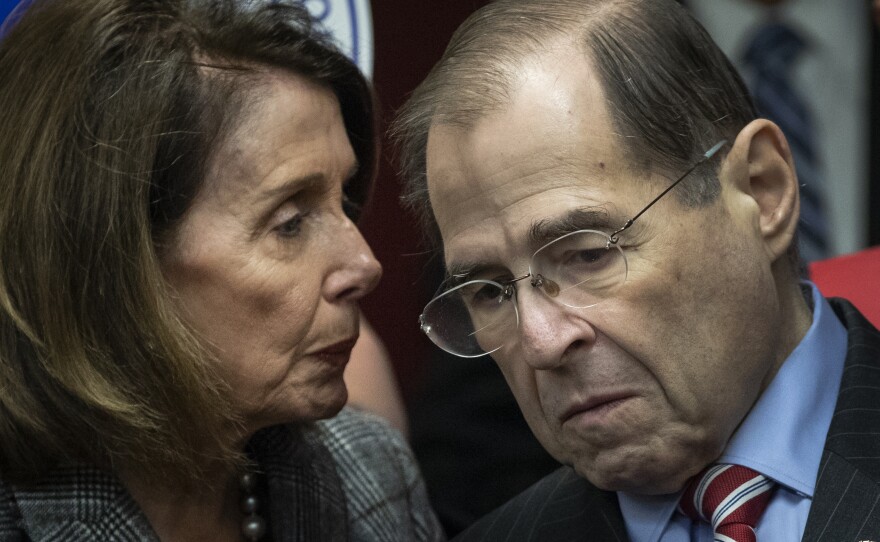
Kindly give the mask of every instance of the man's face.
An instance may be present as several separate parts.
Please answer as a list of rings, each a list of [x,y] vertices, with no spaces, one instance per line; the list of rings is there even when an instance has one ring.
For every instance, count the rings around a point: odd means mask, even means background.
[[[721,169],[723,190],[717,201],[702,208],[686,209],[669,193],[620,237],[629,267],[625,282],[612,297],[589,309],[563,308],[524,281],[517,284],[518,329],[510,329],[510,341],[494,354],[534,434],[551,454],[603,489],[656,493],[676,492],[690,476],[717,457],[779,365],[773,341],[781,319],[769,257],[762,243],[757,207],[749,196],[727,184]],[[524,275],[536,246],[529,239],[530,229],[560,220],[576,210],[599,211],[596,222],[576,226],[612,232],[672,182],[680,171],[669,175],[637,173],[622,154],[621,137],[612,126],[601,88],[581,54],[560,49],[522,61],[508,107],[482,118],[470,129],[436,124],[429,133],[427,164],[429,196],[442,235],[447,267],[480,266],[501,279]]]

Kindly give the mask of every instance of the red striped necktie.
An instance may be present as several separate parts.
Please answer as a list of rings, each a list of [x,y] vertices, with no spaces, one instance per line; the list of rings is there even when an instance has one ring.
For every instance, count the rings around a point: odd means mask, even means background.
[[[679,502],[679,511],[693,519],[701,519],[712,525],[716,542],[757,542],[754,528],[771,498],[775,483],[759,473],[743,466],[724,464],[717,464],[709,467],[691,480]]]

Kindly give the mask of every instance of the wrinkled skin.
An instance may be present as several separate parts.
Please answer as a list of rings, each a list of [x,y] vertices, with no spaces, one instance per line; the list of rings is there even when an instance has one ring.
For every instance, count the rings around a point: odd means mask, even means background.
[[[721,168],[722,193],[716,201],[701,208],[686,208],[668,194],[620,237],[630,265],[626,282],[608,300],[585,310],[560,306],[524,281],[517,288],[519,324],[504,347],[492,354],[505,376],[534,434],[556,459],[571,466],[601,489],[656,493],[676,492],[689,478],[718,455],[809,323],[809,317],[790,318],[791,291],[776,275],[796,221],[797,207],[771,210],[778,186],[796,192],[796,182],[776,127],[764,120],[732,142]],[[428,135],[427,168],[430,199],[443,240],[447,266],[487,265],[499,277],[522,276],[534,250],[527,236],[532,225],[561,217],[573,209],[599,209],[607,220],[590,226],[610,232],[636,213],[675,179],[669,175],[636,173],[625,156],[606,109],[606,98],[588,63],[577,49],[563,44],[521,61],[507,107],[487,114],[470,127],[435,124]],[[767,175],[764,185],[754,186],[759,173]]]

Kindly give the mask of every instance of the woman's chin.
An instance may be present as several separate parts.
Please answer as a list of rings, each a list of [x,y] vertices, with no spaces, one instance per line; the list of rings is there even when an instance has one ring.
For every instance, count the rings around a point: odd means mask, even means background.
[[[245,414],[247,433],[252,434],[261,429],[276,425],[295,423],[309,423],[324,419],[332,418],[340,412],[346,404],[348,399],[348,392],[341,378],[338,383],[326,385],[310,393],[297,393],[285,401],[276,399],[274,406],[267,408],[263,407]]]
[[[337,397],[325,403],[320,407],[312,418],[312,422],[317,420],[331,418],[337,415],[344,407],[347,403],[348,399],[347,389],[343,385],[342,392]]]
[[[305,402],[299,401],[290,403],[292,407],[290,412],[291,418],[285,421],[305,423],[331,418],[338,414],[348,402],[348,391],[342,379],[338,381],[324,386],[320,390],[316,390],[312,397],[305,398]]]

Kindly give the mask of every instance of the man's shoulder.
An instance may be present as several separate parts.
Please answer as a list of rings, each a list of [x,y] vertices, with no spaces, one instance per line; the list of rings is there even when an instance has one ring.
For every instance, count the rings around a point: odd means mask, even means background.
[[[856,306],[847,299],[846,298],[828,298],[828,301],[835,313],[847,329],[849,333],[858,335],[868,343],[876,344],[880,344],[880,332],[875,325],[868,320],[859,310]]]
[[[467,542],[503,540],[513,540],[526,542],[571,540],[583,538],[588,533],[591,540],[626,541],[625,529],[615,493],[601,490],[595,487],[569,467],[561,467],[477,522],[457,537],[455,542]]]
[[[826,449],[850,461],[861,471],[880,484],[880,396],[880,333],[852,304],[842,299],[830,299],[830,303],[847,330],[847,352],[843,375],[833,418],[826,440]]]
[[[826,439],[824,452],[818,474],[815,493],[803,540],[877,540],[880,536],[880,509],[877,505],[880,500],[880,407],[880,341],[880,332],[848,301],[841,299],[828,299],[831,306],[847,330],[847,354],[835,411]]]

